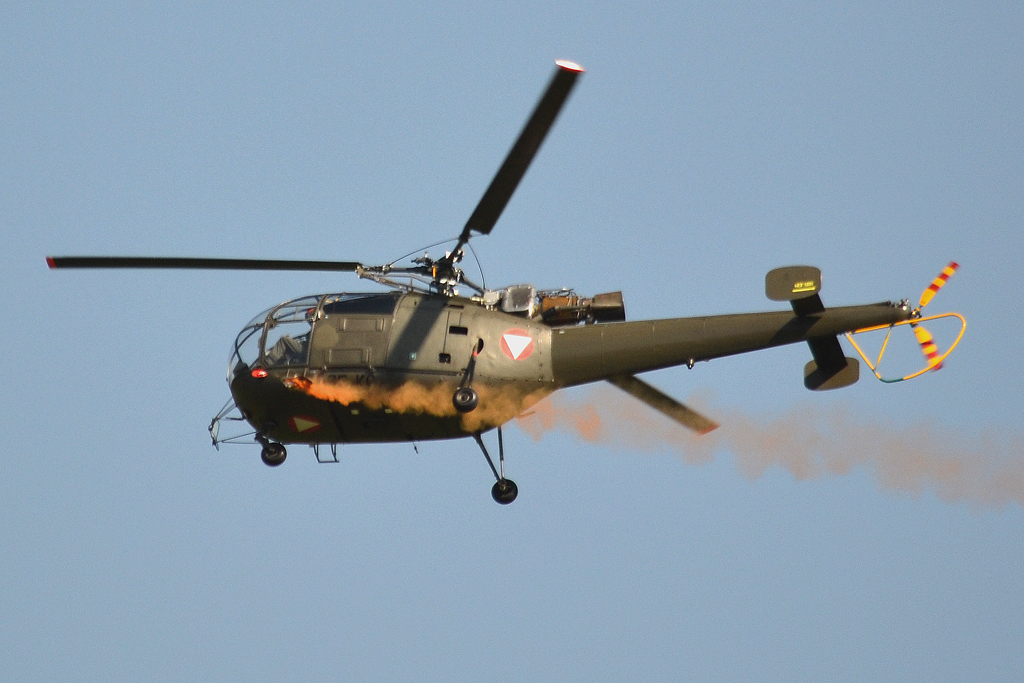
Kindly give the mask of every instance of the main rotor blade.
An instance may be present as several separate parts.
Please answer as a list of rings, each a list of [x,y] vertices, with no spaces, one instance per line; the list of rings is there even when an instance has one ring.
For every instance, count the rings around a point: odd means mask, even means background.
[[[525,173],[570,93],[583,68],[573,62],[556,61],[556,71],[544,93],[517,140],[466,224],[459,238],[460,246],[469,240],[472,231],[482,234],[490,233]]]
[[[644,382],[633,375],[615,375],[606,380],[614,385],[684,426],[700,434],[705,434],[718,428],[719,424],[684,405],[652,386]]]
[[[194,269],[257,270],[300,271],[320,271],[349,272],[357,270],[362,264],[354,262],[326,261],[308,261],[256,259],[154,257],[116,257],[72,256],[48,257],[46,259],[50,269],[87,268],[99,268]]]

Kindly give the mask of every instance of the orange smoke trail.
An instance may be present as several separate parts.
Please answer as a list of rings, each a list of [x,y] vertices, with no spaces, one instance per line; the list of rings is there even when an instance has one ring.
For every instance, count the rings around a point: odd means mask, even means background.
[[[474,387],[478,392],[480,400],[478,408],[467,414],[457,413],[452,402],[453,385],[441,383],[430,385],[409,381],[396,386],[385,384],[355,384],[343,381],[330,382],[300,378],[289,379],[292,388],[303,391],[313,397],[346,405],[358,403],[370,410],[391,410],[398,413],[411,414],[425,414],[443,418],[460,418],[463,429],[469,432],[486,430],[507,422],[532,406],[549,394],[548,390],[525,391],[513,385],[495,387],[481,384]]]
[[[574,402],[560,393],[543,401],[516,422],[534,440],[555,429],[572,433],[585,441],[644,451],[670,449],[688,464],[709,463],[719,451],[732,452],[739,470],[748,478],[757,478],[773,467],[782,467],[798,480],[847,474],[858,467],[872,472],[882,488],[918,495],[929,489],[942,501],[998,506],[1014,502],[1024,506],[1024,444],[1020,437],[1005,439],[984,438],[969,446],[964,439],[927,424],[899,428],[876,423],[855,422],[844,408],[824,409],[802,404],[777,419],[761,419],[736,411],[714,410],[720,429],[699,437],[611,387],[598,387],[583,402]]]

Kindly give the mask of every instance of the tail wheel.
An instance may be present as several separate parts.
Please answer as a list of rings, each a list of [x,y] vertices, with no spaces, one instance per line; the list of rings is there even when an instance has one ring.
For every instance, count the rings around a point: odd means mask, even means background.
[[[497,429],[498,438],[500,470],[496,468],[483,442],[480,432],[474,433],[473,437],[484,455],[495,477],[496,481],[491,490],[492,498],[501,505],[507,505],[513,502],[518,494],[518,486],[511,480],[506,478],[504,474],[504,460],[502,430],[500,425]]]
[[[502,478],[493,485],[491,492],[492,497],[498,504],[507,505],[513,502],[516,498],[518,494],[518,488],[513,480]]]

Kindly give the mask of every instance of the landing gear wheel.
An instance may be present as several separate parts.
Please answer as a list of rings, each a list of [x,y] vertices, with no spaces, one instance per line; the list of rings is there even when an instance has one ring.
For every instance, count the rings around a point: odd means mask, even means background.
[[[491,495],[496,502],[503,505],[507,505],[513,502],[516,498],[518,494],[518,488],[514,481],[507,479],[501,479],[494,484],[491,491]]]
[[[270,442],[265,445],[261,453],[261,460],[268,466],[273,467],[277,467],[285,461],[287,454],[285,446],[276,442]]]
[[[456,410],[462,413],[468,413],[474,410],[479,405],[479,397],[476,391],[469,387],[460,387],[455,391],[452,401]]]

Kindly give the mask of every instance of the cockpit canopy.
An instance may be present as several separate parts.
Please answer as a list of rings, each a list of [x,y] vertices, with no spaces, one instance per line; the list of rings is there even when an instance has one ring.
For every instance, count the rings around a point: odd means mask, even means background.
[[[307,296],[282,303],[261,313],[250,321],[237,336],[228,366],[228,382],[236,374],[257,366],[265,368],[274,368],[305,365],[307,361],[310,335],[314,321],[328,315],[347,313],[362,313],[393,314],[401,294],[391,293],[345,293]]]

